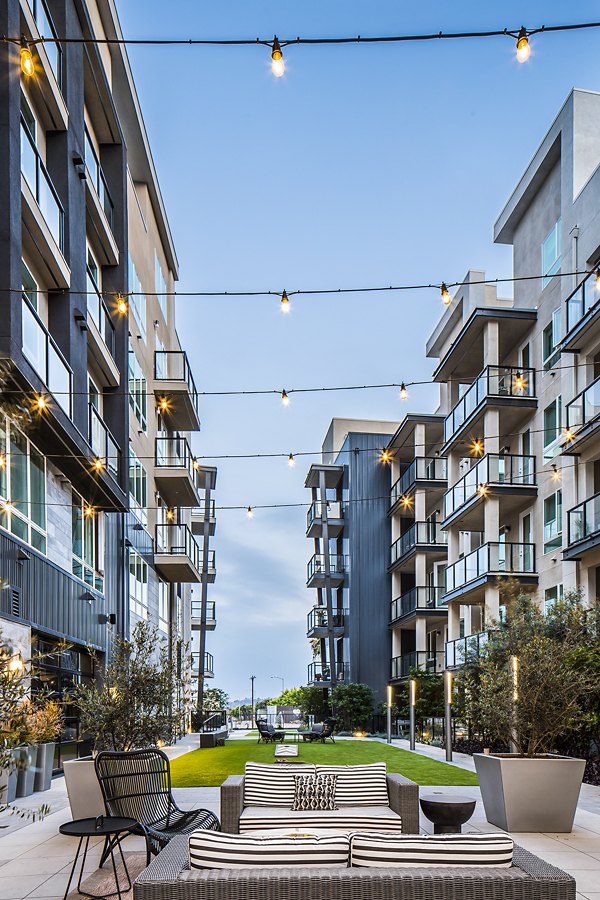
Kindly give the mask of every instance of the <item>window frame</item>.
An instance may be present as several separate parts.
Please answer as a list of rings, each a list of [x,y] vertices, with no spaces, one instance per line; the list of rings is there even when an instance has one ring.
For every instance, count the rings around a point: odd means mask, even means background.
[[[47,468],[45,456],[31,440],[6,416],[0,416],[0,458],[3,464],[0,470],[0,497],[3,502],[3,507],[0,511],[0,527],[42,554],[47,556],[48,528],[47,476]],[[25,443],[25,484],[26,498],[12,498],[13,487],[14,467],[12,463],[13,451],[12,433],[13,429]],[[43,495],[40,501],[32,496],[33,475],[32,470],[32,450],[41,465],[37,471],[42,473]],[[39,507],[43,524],[32,516],[32,506]]]
[[[559,217],[544,239],[541,244],[541,260],[542,282],[542,290],[548,285],[554,275],[559,271],[561,264],[561,248],[562,236],[561,217]],[[546,266],[545,252],[547,245],[550,245],[554,244],[554,259]]]
[[[544,554],[554,552],[562,547],[562,529],[563,507],[562,489],[560,488],[543,499],[543,550]],[[554,514],[552,518],[547,518],[547,509],[550,502],[554,503]]]
[[[129,606],[130,612],[142,619],[147,620],[149,616],[148,593],[148,564],[138,552],[131,546],[129,552],[128,581]]]
[[[95,512],[90,516],[85,516],[85,509],[91,505],[72,487],[71,551],[72,559],[72,574],[88,586],[100,593],[104,593],[105,582],[104,573],[105,550],[104,541],[103,518],[100,513]],[[81,554],[77,553],[75,549],[75,529],[77,524],[80,529]]]

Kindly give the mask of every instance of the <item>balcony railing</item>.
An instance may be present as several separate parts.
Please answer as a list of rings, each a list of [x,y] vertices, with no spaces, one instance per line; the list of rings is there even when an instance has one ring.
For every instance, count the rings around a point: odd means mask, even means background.
[[[201,500],[193,512],[194,518],[205,521],[216,517],[216,513],[215,500],[212,500],[207,504],[205,500]]]
[[[113,324],[107,307],[88,268],[86,276],[87,280],[87,309],[89,314],[102,338],[105,345],[113,358],[115,357],[115,328]]]
[[[307,620],[307,631],[309,632],[318,628],[325,629],[329,628],[329,617],[326,607],[315,607],[308,613]],[[335,609],[331,618],[331,628],[343,628],[348,614],[348,609]]]
[[[568,543],[569,545],[600,535],[600,492],[568,511]]]
[[[390,621],[393,622],[419,609],[435,609],[446,606],[443,599],[444,593],[444,587],[421,586],[423,587],[414,587],[391,602],[391,610]]]
[[[54,239],[60,250],[64,250],[64,212],[57,193],[25,122],[22,117],[21,122],[21,171],[32,193]]]
[[[315,662],[308,665],[308,683],[330,682],[332,678],[332,670],[331,665]],[[349,664],[345,662],[339,662],[335,664],[335,672],[337,682],[344,682],[349,680]]]
[[[323,578],[326,574],[325,554],[315,554],[310,560],[307,566],[307,581],[316,576]],[[348,569],[348,555],[329,555],[329,571],[330,575],[344,575]]]
[[[323,519],[326,517],[329,519],[340,519],[344,516],[341,501],[328,501],[324,503],[321,501],[316,501],[312,503],[307,512],[307,530],[311,526],[314,521],[318,519]]]
[[[446,593],[449,593],[481,577],[489,575],[506,575],[533,574],[535,570],[535,545],[531,543],[488,542],[483,544],[462,558],[446,567]]]
[[[566,299],[567,326],[566,324],[567,335],[586,316],[588,312],[597,306],[600,300],[600,295],[596,289],[596,272],[591,272],[577,287],[573,293]]]
[[[474,497],[482,492],[482,486],[486,487],[493,485],[535,486],[535,457],[506,454],[487,454],[460,479],[444,496],[444,518],[448,518],[458,509]]]
[[[416,457],[392,487],[390,494],[390,507],[394,506],[400,497],[408,493],[412,485],[417,481],[443,481],[447,480],[447,460],[443,457]]]
[[[22,349],[23,353],[64,412],[71,418],[72,412],[72,372],[61,352],[40,319],[23,296],[22,303]]]
[[[156,549],[158,553],[162,553],[185,557],[191,561],[197,572],[201,571],[200,551],[190,529],[187,525],[175,523],[156,525]]]
[[[60,45],[57,41],[57,33],[54,27],[53,21],[44,0],[29,0],[29,4],[33,14],[40,36],[50,39],[43,44],[44,48],[59,87],[61,87],[62,71],[62,49]]]
[[[214,672],[214,659],[212,654],[206,651],[204,655],[204,661],[203,674],[212,676]],[[199,674],[200,666],[200,652],[194,652],[191,654],[192,658],[192,671]]]
[[[155,465],[160,468],[178,468],[187,470],[195,483],[197,480],[195,474],[193,463],[194,459],[187,439],[178,434],[157,436],[155,442]]]
[[[567,405],[566,409],[567,423],[567,428],[581,428],[600,416],[600,376],[571,401]]]
[[[454,640],[446,642],[445,647],[446,668],[452,668],[462,666],[466,661],[477,659],[485,646],[489,640],[490,632],[484,631]]]
[[[206,558],[206,571],[214,571],[216,567],[216,558],[214,550],[208,550]],[[203,570],[205,557],[203,552],[205,551],[199,550],[199,566],[201,571]]]
[[[390,546],[390,565],[394,564],[413,549],[419,545],[439,545],[441,548],[447,545],[448,539],[447,532],[443,531],[437,522],[416,522]]]
[[[97,459],[100,459],[114,477],[118,477],[120,450],[109,430],[94,405],[89,403],[89,443]]]
[[[412,670],[417,669],[431,673],[438,673],[443,671],[444,667],[444,655],[443,651],[413,651],[391,659],[391,679],[405,678],[409,676]]]
[[[206,606],[206,622],[212,622],[216,621],[216,605],[215,601],[207,601]],[[191,606],[191,619],[201,621],[201,601],[192,601]]]
[[[110,227],[112,232],[114,224],[114,206],[101,165],[87,129],[86,127],[84,137],[84,148],[85,164],[88,174]]]
[[[154,362],[154,376],[156,381],[166,381],[181,382],[187,385],[188,390],[192,398],[196,411],[198,408],[198,394],[187,355],[185,351],[155,351]]]
[[[535,370],[508,366],[487,366],[468,389],[445,419],[444,426],[444,438],[447,442],[484,401],[487,397],[535,398]]]

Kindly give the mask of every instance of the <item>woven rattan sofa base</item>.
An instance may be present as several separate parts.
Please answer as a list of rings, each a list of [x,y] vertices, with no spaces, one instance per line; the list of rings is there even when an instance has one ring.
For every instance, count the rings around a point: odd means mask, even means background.
[[[512,868],[477,869],[469,868],[353,869],[299,868],[227,870],[189,870],[187,838],[174,838],[135,881],[133,891],[134,900],[575,900],[576,892],[575,879],[523,849],[515,847],[514,862]]]

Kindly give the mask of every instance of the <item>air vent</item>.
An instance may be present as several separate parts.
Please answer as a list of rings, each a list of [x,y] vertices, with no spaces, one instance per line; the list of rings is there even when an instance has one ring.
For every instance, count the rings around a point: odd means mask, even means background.
[[[19,617],[21,616],[21,592],[19,588],[11,587],[11,611],[12,615]]]

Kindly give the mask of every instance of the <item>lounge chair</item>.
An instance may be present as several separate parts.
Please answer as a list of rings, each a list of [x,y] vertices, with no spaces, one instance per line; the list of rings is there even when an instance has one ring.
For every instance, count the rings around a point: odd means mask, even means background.
[[[273,725],[267,723],[266,720],[257,720],[257,727],[259,732],[258,743],[262,741],[266,743],[279,741],[283,741],[285,736],[284,732],[276,731]]]

